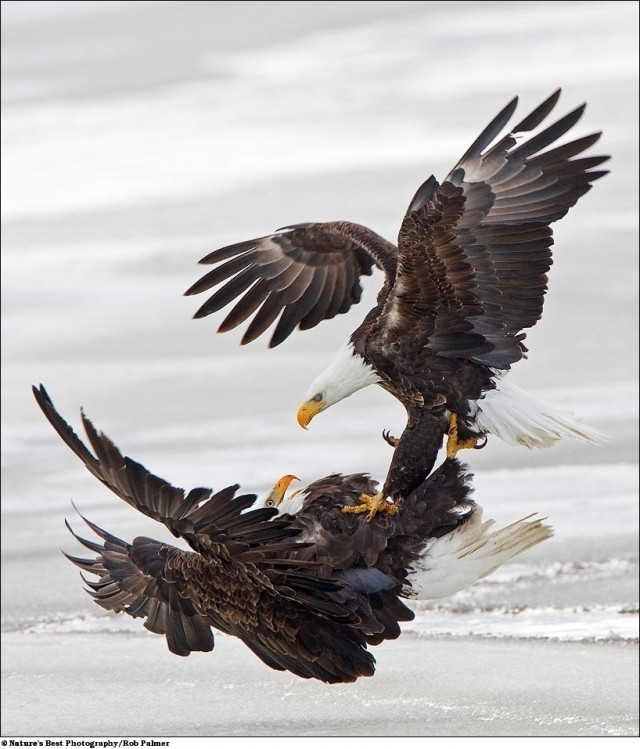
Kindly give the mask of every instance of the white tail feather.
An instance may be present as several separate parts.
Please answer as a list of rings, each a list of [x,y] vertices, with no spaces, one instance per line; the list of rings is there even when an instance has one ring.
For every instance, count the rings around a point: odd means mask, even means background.
[[[452,532],[431,542],[411,582],[413,592],[419,599],[432,599],[444,597],[469,587],[477,581],[489,575],[508,560],[552,536],[554,530],[541,519],[531,515],[499,530],[490,532],[495,520],[482,522],[482,510],[479,506],[465,523]]]
[[[482,432],[496,435],[509,444],[525,446],[529,448],[542,448],[551,446],[560,439],[568,437],[591,444],[598,444],[607,440],[606,435],[577,421],[569,414],[556,410],[554,406],[528,393],[505,379],[496,379],[496,389],[487,392],[485,396],[472,404],[478,409],[475,417],[477,425]]]

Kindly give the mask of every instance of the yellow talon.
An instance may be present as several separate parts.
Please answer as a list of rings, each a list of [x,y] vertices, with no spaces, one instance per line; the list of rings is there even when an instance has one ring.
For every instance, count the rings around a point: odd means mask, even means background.
[[[447,458],[453,458],[459,450],[466,449],[475,448],[478,441],[476,437],[471,437],[463,441],[458,441],[458,418],[456,413],[452,413],[450,418],[449,425],[447,445]]]
[[[373,495],[362,494],[359,499],[360,505],[350,506],[346,506],[341,509],[345,513],[358,513],[369,512],[366,522],[370,522],[377,513],[385,513],[391,515],[397,514],[398,510],[397,505],[387,501],[383,492]]]

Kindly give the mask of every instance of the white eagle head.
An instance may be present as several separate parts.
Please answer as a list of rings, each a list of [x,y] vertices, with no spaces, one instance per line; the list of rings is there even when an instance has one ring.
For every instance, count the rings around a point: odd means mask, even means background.
[[[300,407],[297,414],[298,423],[306,429],[314,416],[366,386],[380,382],[380,378],[371,365],[367,363],[363,357],[355,352],[351,342],[342,347],[329,366],[315,378],[308,391],[304,402]]]

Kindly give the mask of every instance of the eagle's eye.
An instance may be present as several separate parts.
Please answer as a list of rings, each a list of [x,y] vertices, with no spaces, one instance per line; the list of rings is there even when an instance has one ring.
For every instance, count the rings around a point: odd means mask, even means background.
[[[312,400],[319,403],[320,402],[322,401],[323,397],[321,393],[318,393],[313,396]]]

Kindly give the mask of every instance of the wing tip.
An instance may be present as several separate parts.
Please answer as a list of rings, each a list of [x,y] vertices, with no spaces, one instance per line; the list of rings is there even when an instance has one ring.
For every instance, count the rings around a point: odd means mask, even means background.
[[[38,404],[42,410],[46,412],[47,407],[53,408],[53,403],[44,385],[41,383],[38,385],[32,385],[32,393]]]
[[[591,183],[605,176],[610,173],[610,170],[600,170],[592,172],[586,172],[589,177],[589,182]]]
[[[245,346],[250,343],[251,343],[258,338],[260,334],[253,333],[249,328],[244,334],[240,342],[240,346]]]

